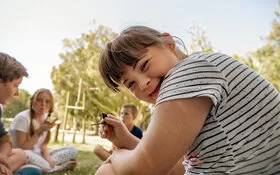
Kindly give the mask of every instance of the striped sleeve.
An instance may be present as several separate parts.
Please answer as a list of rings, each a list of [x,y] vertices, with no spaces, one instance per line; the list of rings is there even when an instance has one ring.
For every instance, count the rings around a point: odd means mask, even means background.
[[[214,107],[211,111],[215,110],[219,105],[223,99],[227,98],[228,94],[228,86],[226,80],[224,76],[213,64],[206,60],[185,59],[174,67],[172,71],[168,75],[162,83],[161,88],[158,99],[156,105],[169,100],[188,98],[199,97],[205,96],[211,98],[213,103]]]

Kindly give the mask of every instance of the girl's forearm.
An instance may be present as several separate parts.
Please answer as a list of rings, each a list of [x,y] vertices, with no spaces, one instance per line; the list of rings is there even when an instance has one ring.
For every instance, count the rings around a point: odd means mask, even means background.
[[[33,147],[37,142],[40,136],[38,134],[34,134],[31,138],[25,141],[24,144],[18,146],[21,148],[24,149],[33,149]]]
[[[128,138],[127,143],[126,141],[127,145],[125,148],[126,149],[130,150],[135,149],[138,144],[140,141],[140,139],[139,139],[133,135],[131,133],[132,136]]]
[[[41,146],[41,153],[44,159],[45,159],[49,162],[52,160],[49,152],[46,146]]]
[[[122,175],[128,175],[133,174],[134,170],[132,169],[136,168],[137,170],[136,165],[137,167],[140,166],[134,163],[133,151],[121,149],[114,152],[111,157],[111,168],[113,173],[111,174]]]
[[[116,173],[114,171],[111,163],[104,163],[106,164],[102,164],[95,173],[95,175],[105,175],[103,174],[110,175],[116,175]]]

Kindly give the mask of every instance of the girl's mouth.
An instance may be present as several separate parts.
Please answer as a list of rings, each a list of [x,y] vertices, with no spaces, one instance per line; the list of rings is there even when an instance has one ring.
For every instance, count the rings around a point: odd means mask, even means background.
[[[161,85],[164,79],[165,78],[161,78],[160,82],[159,83],[156,88],[150,95],[150,96],[154,97],[152,96],[158,95]]]

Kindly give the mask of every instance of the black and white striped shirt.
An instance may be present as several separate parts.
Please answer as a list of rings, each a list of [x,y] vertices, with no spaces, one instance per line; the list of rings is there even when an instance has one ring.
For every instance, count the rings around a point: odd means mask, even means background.
[[[278,92],[270,83],[257,73],[244,64],[229,56],[219,53],[206,53],[196,52],[176,65],[168,74],[162,84],[159,96],[156,104],[175,99],[179,99],[206,96],[212,99],[213,106],[199,135],[189,150],[189,157],[193,153],[197,154],[196,158],[202,161],[202,164],[194,165],[190,165],[189,161],[185,160],[184,165],[188,170],[185,174],[272,174],[280,174],[280,96]]]

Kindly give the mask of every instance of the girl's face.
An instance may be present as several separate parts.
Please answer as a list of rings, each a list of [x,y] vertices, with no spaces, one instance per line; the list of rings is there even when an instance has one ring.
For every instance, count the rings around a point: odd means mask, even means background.
[[[36,100],[35,98],[32,104],[32,108],[35,112],[36,114],[41,115],[45,114],[45,113],[49,112],[50,109],[52,104],[51,100],[51,96],[47,93],[46,92],[42,92],[37,95]]]
[[[21,78],[15,79],[12,81],[10,81],[6,83],[0,83],[0,103],[5,105],[6,104],[7,104],[10,99],[14,96],[18,96],[19,92],[18,94],[18,87],[22,81],[23,77],[19,77]]]
[[[124,74],[121,78],[122,84],[129,89],[132,94],[139,99],[145,101],[149,103],[155,103],[158,96],[161,84],[163,79],[171,68],[175,66],[179,61],[175,54],[175,46],[170,48],[167,44],[163,46],[158,46],[154,45],[147,48],[147,52],[142,56],[136,64],[135,67],[127,66]]]

